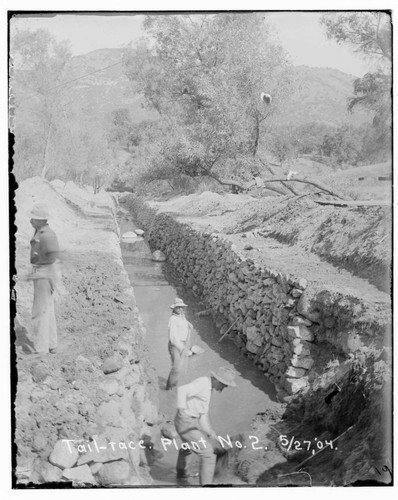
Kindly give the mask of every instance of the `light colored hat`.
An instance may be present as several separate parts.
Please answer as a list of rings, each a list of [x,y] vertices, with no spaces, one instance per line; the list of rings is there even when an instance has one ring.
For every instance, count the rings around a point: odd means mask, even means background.
[[[211,375],[225,385],[229,386],[236,387],[236,384],[234,380],[236,372],[230,368],[226,367],[220,367],[217,372],[211,372]]]
[[[176,298],[174,302],[170,307],[172,309],[174,309],[176,307],[188,307],[180,298]]]
[[[49,217],[49,210],[46,204],[42,203],[35,204],[31,212],[30,217],[31,219],[42,220],[47,220]]]
[[[194,354],[202,354],[204,351],[205,350],[201,347],[197,345],[193,345],[191,348],[191,352]]]

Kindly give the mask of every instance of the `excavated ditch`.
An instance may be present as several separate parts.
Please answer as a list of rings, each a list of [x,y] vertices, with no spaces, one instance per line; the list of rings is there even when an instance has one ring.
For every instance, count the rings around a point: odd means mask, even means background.
[[[204,349],[204,353],[189,358],[187,367],[182,376],[180,383],[186,383],[200,376],[206,375],[220,366],[231,366],[237,373],[237,388],[231,388],[220,394],[213,395],[210,412],[210,417],[214,427],[221,436],[234,436],[238,434],[250,435],[252,420],[255,414],[267,412],[277,416],[281,411],[281,405],[276,399],[275,388],[231,342],[227,340],[217,343],[220,337],[219,330],[211,316],[200,316],[201,312],[206,308],[205,304],[183,284],[177,272],[168,263],[158,263],[153,261],[150,249],[144,240],[139,238],[133,243],[122,243],[122,258],[135,294],[137,306],[146,328],[146,342],[149,352],[149,360],[157,371],[160,391],[159,396],[159,410],[164,414],[166,421],[172,421],[176,411],[176,393],[164,390],[167,377],[171,366],[167,346],[168,341],[167,324],[170,313],[170,305],[177,296],[183,299],[188,306],[187,317],[194,327],[192,342]],[[177,452],[174,447],[167,447],[166,451],[158,440],[156,448],[163,451],[163,456],[152,464],[151,473],[156,485],[169,485],[176,484],[175,468],[177,457]],[[220,469],[216,479],[217,483],[239,484],[243,482],[229,469]],[[121,234],[135,229],[133,221],[123,217],[120,223]],[[199,483],[193,479],[188,484],[194,485]],[[254,436],[246,445],[254,441]]]
[[[266,486],[297,485],[341,485],[369,479],[388,484],[391,457],[390,376],[386,369],[390,364],[388,348],[390,315],[389,297],[360,280],[353,285],[350,277],[340,272],[339,286],[325,287],[334,269],[325,270],[317,261],[297,266],[301,274],[281,272],[278,266],[289,266],[289,251],[268,239],[258,259],[246,256],[238,235],[229,237],[204,231],[165,214],[159,216],[136,197],[121,198],[136,223],[144,229],[151,250],[160,249],[168,256],[165,264],[153,263],[147,242],[120,243],[115,217],[116,206],[109,198],[95,201],[85,191],[31,179],[21,184],[17,196],[17,285],[16,352],[17,376],[14,474],[18,485],[67,482],[73,485],[110,486],[175,485],[176,450],[161,448],[161,433],[170,426],[175,410],[175,401],[163,388],[170,366],[167,348],[167,325],[170,304],[177,294],[189,305],[188,316],[195,329],[195,341],[206,352],[191,359],[182,383],[222,365],[232,365],[238,373],[238,387],[214,396],[210,415],[220,436],[242,435],[243,448],[235,447],[217,466],[219,485],[247,483]],[[40,360],[30,356],[28,336],[31,290],[23,275],[28,272],[29,210],[36,199],[43,199],[52,206],[52,225],[63,249],[63,281],[56,310],[60,344],[58,354]],[[316,442],[329,443],[337,438],[340,442],[306,465],[303,475],[293,473],[303,460],[314,455]],[[142,446],[88,453],[84,445],[140,442]],[[359,371],[352,361],[351,353],[363,355],[364,363],[374,360],[368,371]],[[122,233],[135,227],[130,216],[120,221]],[[73,440],[73,455],[61,442],[65,439]],[[303,440],[311,440],[311,450],[302,451]],[[231,334],[217,342],[235,320]],[[381,356],[372,352],[375,345],[383,351]],[[196,314],[210,309],[210,317]],[[315,282],[305,279],[314,274]]]
[[[252,426],[267,450],[260,455],[252,450],[244,450],[235,454],[234,469],[244,481],[261,485],[308,484],[308,477],[294,472],[304,459],[311,484],[330,485],[350,484],[364,480],[388,483],[388,475],[380,478],[375,471],[381,463],[391,465],[391,408],[389,402],[391,375],[390,369],[391,313],[390,297],[365,281],[295,249],[295,253],[269,237],[255,243],[257,252],[247,253],[253,246],[239,236],[221,234],[203,226],[198,219],[164,213],[159,215],[139,198],[129,195],[119,200],[146,232],[151,249],[164,251],[168,261],[178,272],[181,281],[206,308],[210,308],[218,330],[216,339],[234,324],[229,337],[276,387],[278,399],[283,403],[280,418],[267,411],[258,414]],[[319,446],[326,448],[318,458]],[[303,450],[304,440],[310,447]]]

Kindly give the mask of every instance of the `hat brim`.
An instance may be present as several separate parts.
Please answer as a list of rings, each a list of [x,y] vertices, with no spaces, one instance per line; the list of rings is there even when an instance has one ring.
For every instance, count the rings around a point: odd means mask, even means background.
[[[230,382],[228,382],[224,379],[216,374],[215,372],[211,371],[211,375],[215,378],[222,383],[227,386],[236,387],[237,385],[234,381]]]
[[[47,217],[39,216],[35,214],[31,213],[30,215],[30,219],[41,220],[48,220],[48,215]]]
[[[173,304],[169,307],[172,309],[174,309],[176,307],[189,307],[185,304]]]

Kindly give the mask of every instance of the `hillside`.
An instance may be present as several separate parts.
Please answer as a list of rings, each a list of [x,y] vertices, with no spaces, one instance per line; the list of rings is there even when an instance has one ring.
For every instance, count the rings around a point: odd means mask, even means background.
[[[332,68],[319,68],[303,66],[299,66],[294,69],[295,76],[298,80],[298,85],[297,92],[292,95],[283,115],[280,119],[281,124],[289,123],[297,125],[313,122],[321,122],[327,124],[331,124],[338,125],[343,122],[348,121],[354,125],[359,125],[369,120],[368,113],[361,111],[356,111],[350,114],[347,110],[347,100],[352,94],[352,84],[356,77],[347,74]]]
[[[107,113],[118,108],[129,108],[133,122],[137,122],[156,115],[142,107],[143,99],[134,92],[130,82],[123,72],[123,57],[124,49],[100,49],[81,56],[76,56],[72,58],[65,71],[68,76],[67,80],[73,80],[84,75],[89,75],[69,84],[66,90],[77,106],[90,105],[95,105],[100,112]]]
[[[368,119],[365,113],[357,112],[350,114],[346,110],[348,97],[352,95],[352,84],[355,77],[332,68],[314,68],[303,66],[294,67],[294,75],[299,81],[297,91],[292,97],[286,108],[284,115],[280,118],[281,123],[287,123],[300,124],[314,121],[337,125],[348,120],[357,126]],[[110,111],[118,107],[126,107],[130,109],[133,121],[137,122],[156,115],[142,107],[143,99],[134,94],[130,83],[123,72],[123,49],[100,49],[72,59],[67,69],[69,80],[111,65],[109,68],[72,83],[69,88],[69,92],[77,102],[83,104],[91,102],[105,112]]]
[[[133,122],[139,122],[145,119],[155,118],[157,113],[144,108],[143,98],[135,93],[133,87],[123,71],[123,57],[124,49],[99,49],[83,55],[72,57],[65,70],[64,82],[72,82],[62,87],[67,104],[80,109],[87,106],[94,107],[102,113],[106,114],[117,108],[129,108]],[[352,114],[347,113],[347,100],[352,94],[352,83],[355,77],[331,68],[314,68],[303,66],[294,67],[294,76],[298,82],[296,91],[286,104],[285,110],[278,120],[281,124],[289,124],[297,125],[312,122],[320,122],[337,125],[348,120],[355,125],[359,125],[369,119],[366,113],[357,111]],[[27,90],[25,94],[30,95],[31,91]]]

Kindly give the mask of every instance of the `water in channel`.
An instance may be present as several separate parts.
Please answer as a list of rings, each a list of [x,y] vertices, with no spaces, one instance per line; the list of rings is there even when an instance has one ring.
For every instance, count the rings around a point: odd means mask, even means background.
[[[219,344],[220,333],[211,316],[199,317],[194,314],[207,308],[206,304],[180,283],[178,277],[178,269],[174,270],[166,263],[156,263],[151,258],[151,252],[146,242],[141,237],[132,243],[121,243],[123,262],[134,290],[137,306],[146,328],[146,338],[151,364],[157,369],[160,391],[160,410],[169,420],[173,420],[176,410],[176,391],[165,391],[164,387],[171,367],[171,362],[168,350],[168,337],[167,326],[171,311],[170,306],[176,297],[180,297],[187,304],[186,317],[194,327],[192,344],[204,348],[204,353],[189,357],[187,366],[180,380],[180,384],[188,383],[198,377],[207,375],[221,366],[232,367],[237,373],[236,381],[237,387],[228,387],[221,393],[213,392],[210,407],[210,419],[217,434],[224,436],[250,431],[251,420],[260,412],[277,404],[274,387],[233,342],[224,338]],[[151,466],[151,473],[155,485],[177,485],[175,468],[177,457],[177,451],[172,445],[165,450],[159,446],[164,455]],[[131,219],[124,218],[119,221],[121,234],[134,229],[135,225]],[[192,469],[195,469],[197,457],[192,458]],[[192,479],[189,484],[198,484],[198,480]]]

